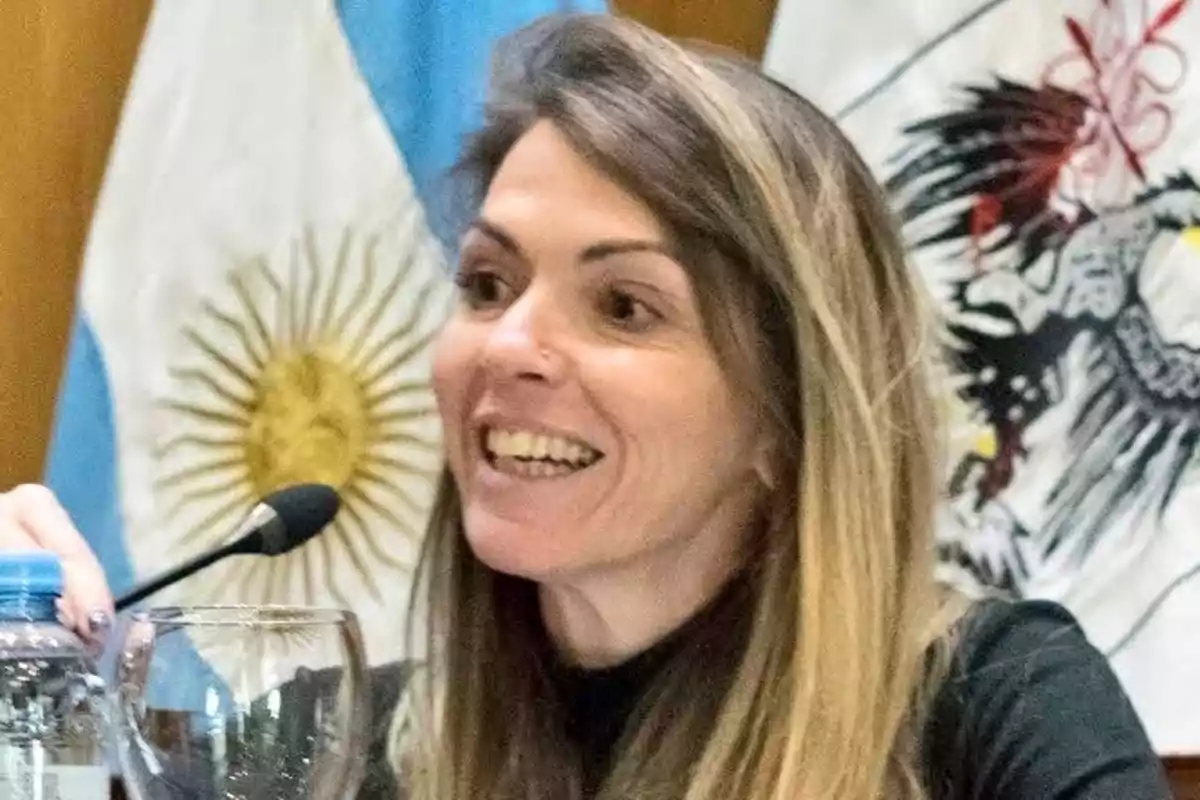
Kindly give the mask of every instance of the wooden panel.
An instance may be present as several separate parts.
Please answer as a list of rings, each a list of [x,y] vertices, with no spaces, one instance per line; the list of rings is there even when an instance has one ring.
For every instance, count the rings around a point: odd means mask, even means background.
[[[40,478],[71,317],[79,265],[93,202],[100,184],[124,89],[150,6],[150,0],[95,0],[48,3],[44,0],[3,0],[0,4],[0,157],[0,429],[0,487]]]
[[[698,39],[733,48],[755,59],[760,59],[764,50],[776,6],[776,0],[614,0],[613,6],[617,11],[672,37],[688,39]]]
[[[1180,756],[1164,759],[1172,784],[1175,800],[1200,800],[1200,756]]]

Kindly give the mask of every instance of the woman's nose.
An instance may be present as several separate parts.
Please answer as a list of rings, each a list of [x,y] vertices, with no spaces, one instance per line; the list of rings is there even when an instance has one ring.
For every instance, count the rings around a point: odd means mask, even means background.
[[[561,349],[562,324],[548,299],[528,290],[494,322],[484,349],[484,364],[496,379],[557,383],[563,377],[564,361]]]

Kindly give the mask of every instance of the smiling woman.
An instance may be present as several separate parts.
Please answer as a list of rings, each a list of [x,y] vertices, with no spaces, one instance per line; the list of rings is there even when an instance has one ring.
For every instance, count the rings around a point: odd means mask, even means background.
[[[391,749],[409,800],[793,800],[967,800],[1101,800],[1169,796],[1162,770],[1115,676],[1069,614],[1052,603],[967,602],[933,581],[933,516],[942,472],[924,299],[878,185],[840,130],[809,103],[741,61],[681,47],[635,24],[605,16],[568,16],[535,23],[503,47],[485,126],[466,151],[462,173],[476,190],[456,269],[457,301],[432,350],[432,387],[442,425],[445,458],[421,551],[412,650],[429,656],[414,682],[407,666],[379,671],[380,685],[410,684],[395,722]],[[70,553],[84,571],[87,551],[47,494],[23,491],[0,502],[0,545],[36,541]],[[342,409],[342,393],[332,405],[278,403],[280,429],[294,408]]]
[[[421,574],[428,601],[430,681],[418,683],[398,744],[414,798],[669,798],[676,800],[815,798],[1094,798],[1167,795],[1162,772],[1110,669],[1063,610],[1051,604],[968,603],[933,583],[932,536],[939,440],[922,293],[907,265],[893,219],[868,169],[829,119],[749,64],[676,46],[636,25],[606,18],[574,17],[535,24],[504,48],[487,123],[467,151],[462,171],[477,187],[477,215],[463,237],[458,268],[459,304],[436,345],[433,371],[447,458],[424,545]],[[1066,724],[1046,724],[1043,703],[1064,705]]]

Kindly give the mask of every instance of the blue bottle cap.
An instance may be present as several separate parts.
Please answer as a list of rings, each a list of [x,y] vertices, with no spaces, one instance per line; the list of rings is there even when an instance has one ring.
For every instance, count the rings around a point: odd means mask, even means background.
[[[63,588],[63,570],[59,557],[53,553],[45,551],[0,551],[0,594],[13,594],[48,595],[61,596]]]

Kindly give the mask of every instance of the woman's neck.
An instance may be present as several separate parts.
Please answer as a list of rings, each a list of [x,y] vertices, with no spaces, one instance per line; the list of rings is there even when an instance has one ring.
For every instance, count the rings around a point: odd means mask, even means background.
[[[616,665],[648,649],[682,626],[718,593],[736,567],[733,554],[706,553],[704,558],[690,558],[671,547],[671,552],[664,552],[630,565],[610,567],[592,574],[558,582],[545,582],[539,585],[539,598],[543,622],[551,641],[563,660],[585,668],[601,668]]]

